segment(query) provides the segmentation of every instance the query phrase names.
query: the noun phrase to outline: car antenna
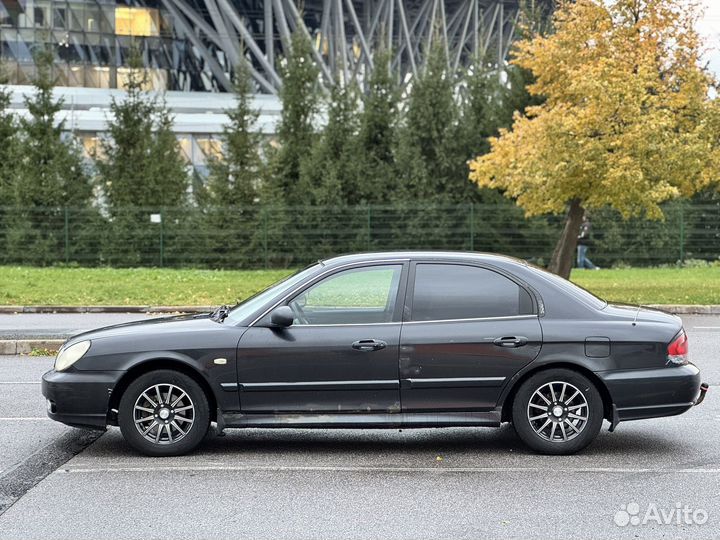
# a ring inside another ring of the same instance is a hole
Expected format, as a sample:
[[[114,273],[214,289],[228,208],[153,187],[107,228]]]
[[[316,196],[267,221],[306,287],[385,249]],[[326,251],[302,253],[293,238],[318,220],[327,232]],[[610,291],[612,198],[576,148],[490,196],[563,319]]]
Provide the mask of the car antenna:
[[[320,258],[317,262],[322,266],[324,267],[325,265],[324,261],[321,259]]]
[[[642,307],[641,304],[638,304],[638,305],[632,324],[632,326],[636,326],[637,322],[638,315],[641,308]]]

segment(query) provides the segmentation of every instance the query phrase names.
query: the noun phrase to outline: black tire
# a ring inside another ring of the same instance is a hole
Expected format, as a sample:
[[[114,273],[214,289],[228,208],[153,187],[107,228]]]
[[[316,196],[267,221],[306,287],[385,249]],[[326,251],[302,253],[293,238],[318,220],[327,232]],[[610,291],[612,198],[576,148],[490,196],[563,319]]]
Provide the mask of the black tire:
[[[603,400],[596,387],[586,376],[569,369],[555,368],[542,371],[532,376],[521,385],[514,398],[512,409],[513,426],[524,443],[536,452],[547,454],[564,455],[576,453],[591,443],[597,435],[603,423]],[[568,400],[576,390],[580,392],[572,400]],[[585,421],[578,418],[585,417]]]
[[[149,456],[178,456],[192,451],[202,442],[208,430],[210,423],[208,399],[200,385],[188,375],[172,370],[157,370],[142,375],[129,384],[121,398],[118,411],[118,424],[125,439],[133,448]],[[154,425],[147,433],[147,437],[140,432]],[[144,418],[148,418],[145,422],[135,423]],[[160,398],[156,395],[159,390]]]

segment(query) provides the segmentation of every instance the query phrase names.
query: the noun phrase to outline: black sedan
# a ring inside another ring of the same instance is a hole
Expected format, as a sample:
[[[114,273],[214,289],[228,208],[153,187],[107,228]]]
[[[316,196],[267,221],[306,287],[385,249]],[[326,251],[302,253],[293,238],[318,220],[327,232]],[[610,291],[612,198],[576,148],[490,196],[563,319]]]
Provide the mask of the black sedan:
[[[586,447],[596,436],[605,418],[613,431],[619,422],[680,414],[701,402],[707,389],[697,368],[688,361],[688,341],[679,317],[649,309],[609,304],[565,280],[522,261],[508,257],[477,253],[402,252],[343,256],[316,263],[234,307],[223,307],[210,314],[179,316],[112,326],[74,336],[59,350],[54,369],[44,374],[42,388],[51,418],[70,425],[104,429],[108,425],[118,425],[128,443],[145,454],[157,456],[181,455],[199,446],[213,421],[221,432],[225,427],[382,428],[496,426],[511,421],[520,438],[532,449],[547,454],[570,454]]]

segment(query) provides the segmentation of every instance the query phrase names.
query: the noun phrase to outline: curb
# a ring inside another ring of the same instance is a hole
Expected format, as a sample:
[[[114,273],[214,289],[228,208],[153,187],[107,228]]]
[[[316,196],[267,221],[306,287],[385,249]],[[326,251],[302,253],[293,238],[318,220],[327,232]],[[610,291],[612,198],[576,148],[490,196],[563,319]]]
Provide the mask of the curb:
[[[145,313],[149,314],[158,313],[200,313],[211,312],[216,307],[210,306],[140,306],[136,305],[126,306],[111,305],[105,306],[68,306],[60,305],[56,306],[48,305],[22,306],[9,306],[0,306],[0,314],[46,314],[91,313]]]
[[[720,305],[677,305],[673,304],[669,305],[659,304],[642,305],[649,308],[656,309],[680,315],[684,314],[691,315],[689,314],[708,315],[720,315]]]
[[[15,340],[0,340],[0,355],[10,355],[27,354],[31,353],[33,349],[46,349],[50,351],[57,351],[65,341],[61,339],[19,339]]]

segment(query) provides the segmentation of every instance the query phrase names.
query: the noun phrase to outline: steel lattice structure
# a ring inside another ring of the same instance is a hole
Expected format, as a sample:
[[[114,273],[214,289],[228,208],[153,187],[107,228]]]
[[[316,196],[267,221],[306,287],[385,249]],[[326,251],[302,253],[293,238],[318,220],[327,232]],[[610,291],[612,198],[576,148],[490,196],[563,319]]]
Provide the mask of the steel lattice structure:
[[[34,75],[32,48],[42,45],[54,49],[60,85],[118,89],[126,75],[130,49],[139,47],[154,88],[189,91],[231,91],[233,72],[242,61],[247,63],[258,93],[276,94],[282,85],[278,69],[280,58],[289,52],[293,32],[300,32],[312,41],[314,59],[327,86],[337,81],[363,80],[374,66],[375,53],[382,47],[390,53],[393,71],[402,82],[420,71],[432,46],[443,47],[450,71],[457,70],[477,57],[490,66],[503,66],[515,36],[522,3],[543,10],[551,7],[553,0],[0,0],[0,58],[11,72],[11,83],[27,84]]]
[[[381,45],[390,51],[394,71],[401,81],[421,69],[434,40],[439,40],[444,49],[449,68],[455,71],[476,56],[495,66],[504,64],[516,32],[516,27],[520,13],[520,0],[327,0],[305,1],[301,8],[295,0],[162,0],[163,6],[172,14],[178,31],[191,41],[220,87],[228,90],[231,86],[229,73],[240,61],[246,61],[259,91],[276,94],[281,85],[276,63],[278,55],[288,53],[292,32],[301,31],[313,44],[313,55],[326,83],[361,78],[373,68],[374,51]],[[538,4],[550,5],[549,1],[538,0]]]

